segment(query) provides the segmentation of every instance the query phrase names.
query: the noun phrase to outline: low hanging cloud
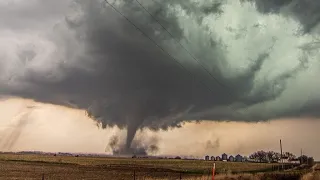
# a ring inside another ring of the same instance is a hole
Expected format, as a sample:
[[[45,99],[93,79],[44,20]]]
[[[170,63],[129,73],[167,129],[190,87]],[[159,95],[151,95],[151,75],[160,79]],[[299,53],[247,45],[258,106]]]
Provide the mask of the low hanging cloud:
[[[49,1],[50,0],[14,1],[10,3],[0,0],[0,13],[0,95],[17,96],[43,102],[57,104],[87,110],[89,116],[101,123],[102,127],[115,126],[128,129],[126,146],[128,150],[138,128],[147,127],[155,130],[181,126],[181,121],[196,120],[217,120],[256,121],[287,117],[308,116],[319,116],[320,93],[317,78],[320,72],[320,55],[319,12],[314,10],[320,6],[316,1],[268,1],[232,0],[222,1],[218,0],[204,1],[185,0],[169,1],[139,1],[170,33],[166,32],[135,0],[109,1],[113,6],[153,40],[147,38],[105,2],[101,0]],[[156,42],[161,48],[154,45],[152,41]],[[312,10],[305,13],[309,6]]]
[[[279,151],[279,139],[282,139],[283,147],[285,151],[292,152],[298,156],[301,152],[301,147],[305,154],[312,156],[318,161],[320,157],[320,146],[318,143],[318,130],[320,123],[319,118],[315,119],[286,119],[255,123],[202,121],[201,123],[185,123],[182,128],[175,128],[169,131],[160,130],[156,132],[151,131],[146,128],[137,132],[133,145],[131,147],[133,152],[146,152],[150,155],[157,155],[170,156],[174,155],[185,156],[196,156],[200,158],[207,154],[216,156],[223,153],[247,155],[260,149]],[[111,141],[115,136],[118,140],[117,145],[112,147],[125,147],[126,129],[120,130],[118,127],[105,129],[97,128],[94,121],[90,121],[85,115],[83,110],[72,109],[61,106],[39,103],[32,101],[11,98],[0,102],[0,114],[2,114],[0,121],[0,150],[5,151],[14,151],[37,150],[51,152],[60,152],[113,153],[111,146]],[[21,117],[29,118],[21,127]],[[12,139],[10,135],[15,133],[19,134],[18,138]],[[153,146],[157,147],[159,151],[153,151]],[[10,141],[11,146],[3,146]]]

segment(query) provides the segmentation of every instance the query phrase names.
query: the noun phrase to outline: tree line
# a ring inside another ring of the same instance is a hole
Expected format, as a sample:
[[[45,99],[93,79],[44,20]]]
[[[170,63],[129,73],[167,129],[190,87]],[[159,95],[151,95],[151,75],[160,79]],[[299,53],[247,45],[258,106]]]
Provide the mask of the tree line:
[[[264,151],[263,150],[255,152],[249,156],[249,159],[254,160],[258,162],[279,162],[281,159],[281,155],[279,152],[271,151]],[[314,162],[314,161],[313,157],[309,157],[305,155],[300,156],[298,157],[292,153],[290,152],[286,152],[282,153],[282,159],[287,159],[290,161],[299,161],[301,165],[302,164],[313,164]]]

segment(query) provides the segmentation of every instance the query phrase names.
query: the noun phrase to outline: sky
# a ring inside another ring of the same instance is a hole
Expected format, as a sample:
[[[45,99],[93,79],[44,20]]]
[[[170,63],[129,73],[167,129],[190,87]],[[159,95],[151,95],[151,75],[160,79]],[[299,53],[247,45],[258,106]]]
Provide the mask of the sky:
[[[28,1],[16,0],[0,0],[0,94],[2,98],[3,112],[0,119],[8,123],[17,119],[15,127],[10,132],[4,124],[4,137],[3,148],[13,148],[22,142],[17,140],[28,136],[26,132],[36,133],[47,126],[51,125],[51,137],[71,135],[67,132],[78,129],[82,132],[103,133],[101,142],[124,153],[139,149],[150,151],[149,145],[155,142],[162,153],[174,153],[174,145],[162,145],[170,140],[159,140],[168,137],[178,137],[172,142],[178,143],[183,133],[198,139],[206,139],[206,126],[212,126],[213,140],[207,143],[211,149],[228,147],[234,151],[245,146],[247,142],[230,140],[240,131],[245,132],[244,137],[260,136],[262,130],[267,132],[265,136],[270,135],[269,131],[292,140],[304,137],[303,133],[310,133],[305,137],[313,137],[318,127],[320,98],[318,78],[320,71],[320,50],[319,1],[293,0],[270,1],[256,0],[181,0],[171,1],[123,0],[119,1],[85,0],[32,0]],[[41,108],[28,107],[18,111],[15,107],[28,101],[40,103]],[[262,143],[255,140],[251,147],[272,146],[267,139]],[[52,118],[55,111],[65,112],[65,116],[46,121],[52,112]],[[290,131],[299,127],[306,127],[307,131]],[[154,137],[146,139],[144,133],[155,133]],[[289,127],[284,131],[276,131],[278,126]],[[230,133],[229,140],[224,140],[223,133]],[[103,129],[94,131],[95,123]],[[206,120],[201,124],[197,124],[195,120]],[[38,129],[37,121],[44,123]],[[26,127],[33,127],[33,130],[25,131]],[[190,138],[190,144],[198,141]],[[315,146],[311,139],[306,142]],[[190,154],[196,154],[203,151],[198,150]],[[220,145],[222,140],[229,143]],[[9,105],[12,101],[18,105]],[[226,131],[220,131],[219,125]],[[57,132],[65,128],[66,132]],[[46,108],[53,108],[50,112]]]
[[[206,121],[199,123],[187,123],[180,128],[176,128],[168,131],[163,131],[153,132],[147,129],[138,132],[136,139],[140,139],[146,146],[157,145],[158,151],[152,152],[148,152],[152,155],[177,155],[192,156],[202,158],[205,154],[217,156],[223,153],[248,155],[258,150],[270,150],[279,151],[279,139],[282,139],[283,146],[283,150],[295,153],[299,156],[301,148],[305,154],[312,156],[316,159],[320,160],[320,146],[318,142],[318,129],[320,125],[319,119],[309,118],[305,119],[291,119],[273,120],[266,122],[253,123],[235,122],[218,122]],[[49,104],[38,103],[31,100],[15,98],[7,100],[2,100],[0,104],[0,112],[3,116],[0,120],[0,149],[3,151],[21,151],[28,150],[52,152],[106,153],[112,155],[112,149],[108,146],[113,136],[117,136],[124,140],[126,132],[117,128],[111,128],[103,129],[96,126],[96,123],[88,118],[83,110],[77,110]],[[29,113],[27,118],[25,113]]]

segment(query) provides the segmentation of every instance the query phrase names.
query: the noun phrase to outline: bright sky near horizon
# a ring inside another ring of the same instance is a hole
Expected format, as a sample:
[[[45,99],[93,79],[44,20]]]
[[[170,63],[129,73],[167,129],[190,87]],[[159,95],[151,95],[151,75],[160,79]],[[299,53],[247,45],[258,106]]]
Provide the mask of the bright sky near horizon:
[[[279,151],[279,139],[282,138],[284,151],[289,151],[299,155],[302,147],[304,152],[318,160],[320,159],[320,146],[318,139],[318,128],[320,125],[320,121],[313,119],[284,119],[282,120],[273,120],[268,122],[262,123],[222,122],[213,122],[205,121],[201,123],[186,123],[183,127],[166,131],[153,132],[146,130],[138,133],[136,138],[139,138],[146,142],[156,138],[156,143],[159,148],[158,155],[190,155],[202,157],[207,154],[212,155],[219,155],[225,152],[231,154],[241,154],[246,155],[258,150],[272,150]],[[97,127],[94,121],[85,116],[85,112],[80,110],[76,110],[54,105],[38,103],[31,100],[14,98],[0,101],[0,114],[2,115],[0,119],[0,150],[9,151],[37,150],[53,152],[76,152],[111,153],[108,144],[111,136],[116,135],[125,138],[125,130],[121,130],[114,128],[101,129]],[[24,118],[24,114],[29,112],[28,116]]]

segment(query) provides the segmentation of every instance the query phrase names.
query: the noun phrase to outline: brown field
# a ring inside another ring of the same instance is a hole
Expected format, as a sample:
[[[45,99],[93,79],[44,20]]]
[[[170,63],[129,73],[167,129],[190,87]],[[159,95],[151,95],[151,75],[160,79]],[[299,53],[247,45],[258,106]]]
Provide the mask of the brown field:
[[[163,159],[142,159],[120,158],[85,157],[52,156],[46,155],[32,155],[10,154],[0,154],[0,179],[42,179],[42,175],[46,179],[71,179],[69,180],[86,179],[90,180],[97,179],[118,180],[134,179],[134,173],[137,180],[152,179],[181,179],[195,179],[210,179],[211,175],[212,162],[199,160],[185,160]],[[216,162],[216,172],[219,174],[216,179],[222,179],[228,174],[230,177],[239,175],[231,175],[236,173],[241,174],[264,172],[270,171],[275,164],[246,163],[228,162]]]

